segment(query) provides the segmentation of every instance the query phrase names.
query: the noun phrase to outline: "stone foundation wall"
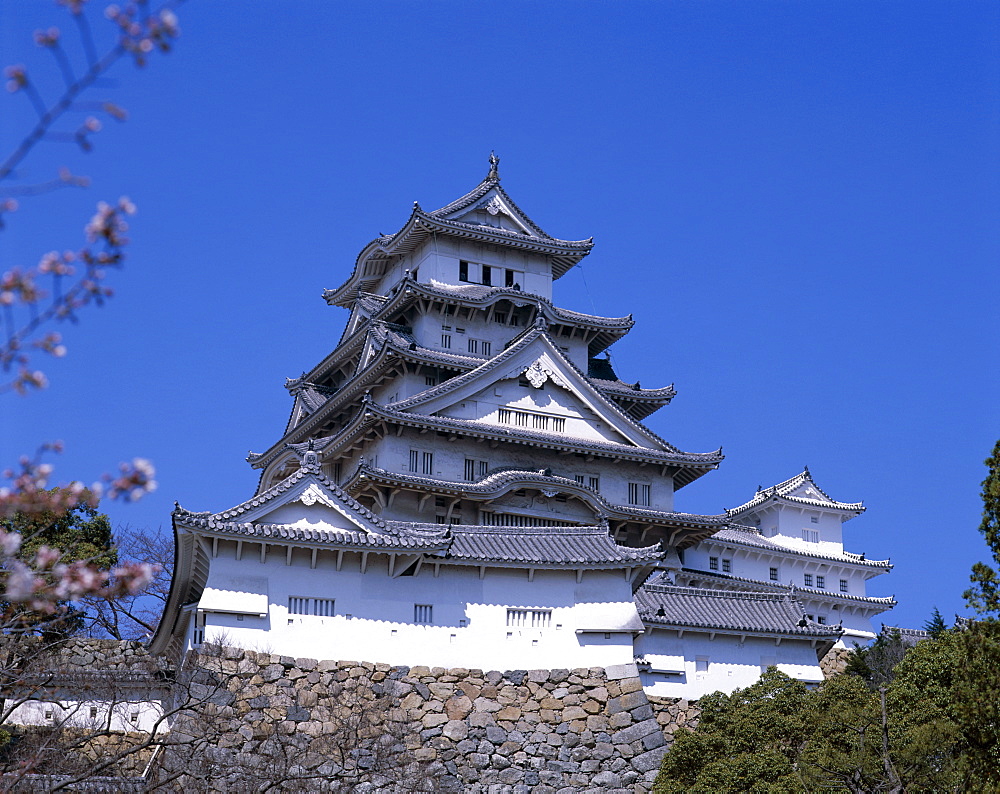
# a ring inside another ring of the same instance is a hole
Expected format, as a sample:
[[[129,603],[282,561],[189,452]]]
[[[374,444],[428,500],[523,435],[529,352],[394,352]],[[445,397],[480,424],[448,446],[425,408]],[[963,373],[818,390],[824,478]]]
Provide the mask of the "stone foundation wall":
[[[281,790],[428,791],[558,794],[583,791],[648,793],[673,733],[697,725],[698,705],[681,700],[648,699],[632,664],[605,669],[490,671],[417,667],[392,667],[382,664],[316,661],[224,648],[219,656],[199,658],[199,664],[215,673],[205,684],[209,704],[199,716],[177,722],[177,738],[211,736],[197,759],[167,753],[167,771],[185,771],[178,787],[194,790],[232,791],[255,790],[254,780],[279,777],[287,782]]]
[[[820,667],[825,679],[845,672],[851,649],[833,647],[820,659]]]

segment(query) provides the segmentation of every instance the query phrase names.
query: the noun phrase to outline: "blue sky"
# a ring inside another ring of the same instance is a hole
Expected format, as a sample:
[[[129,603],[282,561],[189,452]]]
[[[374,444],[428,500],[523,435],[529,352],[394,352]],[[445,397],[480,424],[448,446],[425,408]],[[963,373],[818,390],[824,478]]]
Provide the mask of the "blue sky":
[[[115,521],[166,528],[174,499],[190,509],[223,509],[251,496],[257,477],[242,459],[276,440],[292,406],[282,382],[308,368],[336,344],[347,312],[324,305],[319,292],[342,283],[364,243],[403,224],[414,199],[433,209],[468,191],[486,174],[489,150],[499,152],[504,186],[537,223],[556,237],[596,237],[594,253],[556,285],[559,305],[612,316],[634,313],[636,328],[611,351],[620,376],[652,387],[676,382],[678,397],[647,423],[685,451],[725,450],[722,467],[678,493],[679,510],[716,513],[809,466],[818,484],[838,500],[864,500],[869,512],[845,526],[848,548],[897,565],[869,589],[901,601],[886,621],[919,626],[936,604],[947,616],[959,611],[970,565],[987,554],[978,531],[983,460],[1000,434],[1000,358],[996,335],[1000,250],[1000,6],[987,2],[277,3],[194,0],[179,9],[183,34],[175,52],[139,71],[124,63],[90,97],[114,99],[131,113],[127,124],[107,122],[87,157],[56,141],[39,148],[23,171],[24,181],[42,180],[64,164],[93,177],[93,187],[26,200],[0,235],[0,269],[33,264],[48,250],[77,247],[96,200],[128,195],[139,205],[126,269],[111,278],[117,297],[64,332],[70,355],[47,366],[51,388],[27,398],[0,397],[0,461],[6,464],[44,440],[65,440],[56,475],[89,481],[126,458],[148,456],[158,468],[159,491],[135,506],[107,506]],[[53,71],[30,39],[35,28],[69,24],[48,0],[0,0],[0,61],[26,64],[45,86]],[[8,151],[31,120],[23,96],[0,95],[0,144]]]

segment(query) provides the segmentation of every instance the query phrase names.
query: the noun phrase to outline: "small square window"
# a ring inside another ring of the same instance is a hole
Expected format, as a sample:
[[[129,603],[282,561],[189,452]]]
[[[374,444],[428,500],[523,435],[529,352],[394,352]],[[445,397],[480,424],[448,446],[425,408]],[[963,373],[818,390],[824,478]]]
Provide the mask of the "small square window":
[[[818,517],[814,516],[810,517],[811,524],[818,524]]]
[[[731,573],[732,569],[732,560],[728,559],[722,559],[722,571],[727,573]]]
[[[710,657],[704,657],[700,656],[696,658],[696,672],[703,673],[708,671],[710,662]]]
[[[769,577],[771,581],[778,581],[779,577],[779,569],[776,567],[771,567],[769,570]]]
[[[826,617],[821,615],[822,616],[818,616],[817,622],[821,625],[826,625],[827,621],[826,622]]]
[[[719,557],[709,556],[709,566],[710,570],[715,571],[719,570]]]
[[[414,609],[414,623],[421,625],[433,625],[433,609],[432,605],[420,604],[415,604]]]

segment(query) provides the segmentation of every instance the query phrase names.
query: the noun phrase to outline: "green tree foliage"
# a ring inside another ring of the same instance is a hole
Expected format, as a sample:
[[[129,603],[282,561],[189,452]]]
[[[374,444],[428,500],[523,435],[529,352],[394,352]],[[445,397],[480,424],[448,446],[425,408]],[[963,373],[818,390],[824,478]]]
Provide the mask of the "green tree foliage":
[[[992,554],[995,566],[1000,569],[1000,440],[998,440],[991,455],[984,463],[988,468],[988,474],[982,484],[982,495],[984,506],[982,521],[979,528]],[[1000,577],[995,568],[988,564],[980,562],[974,565],[970,579],[972,587],[965,591],[964,596],[970,606],[981,614],[1000,615]]]
[[[948,628],[938,608],[934,607],[931,617],[924,623],[924,630],[926,630],[931,638],[936,639],[940,637]]]
[[[26,562],[31,561],[42,546],[60,550],[62,554],[58,562],[65,563],[84,561],[101,570],[108,570],[117,563],[117,553],[114,546],[111,524],[108,516],[84,501],[66,512],[41,511],[19,512],[0,520],[0,530],[20,533],[23,539],[15,557]],[[54,638],[80,632],[84,626],[83,615],[69,604],[63,603],[56,615],[34,616],[29,607],[4,605],[10,612],[9,626],[20,627],[33,626]]]
[[[893,670],[906,653],[907,648],[898,629],[893,629],[889,632],[883,631],[870,646],[861,646],[856,644],[848,656],[846,672],[857,676],[866,681],[873,690],[890,683],[893,678]]]

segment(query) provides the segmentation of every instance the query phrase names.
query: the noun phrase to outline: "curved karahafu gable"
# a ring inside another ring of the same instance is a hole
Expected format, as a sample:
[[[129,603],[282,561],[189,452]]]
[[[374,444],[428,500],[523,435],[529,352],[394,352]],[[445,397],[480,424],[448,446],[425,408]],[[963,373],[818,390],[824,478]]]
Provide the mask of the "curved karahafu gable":
[[[501,186],[498,168],[492,166],[487,177],[469,193],[434,212],[424,212],[416,202],[409,218],[398,232],[373,239],[358,255],[352,274],[339,288],[323,291],[328,304],[351,307],[359,290],[371,293],[389,268],[398,257],[408,253],[431,235],[440,234],[544,254],[551,259],[553,279],[559,278],[588,254],[593,246],[593,240],[564,240],[551,237],[524,213]]]

